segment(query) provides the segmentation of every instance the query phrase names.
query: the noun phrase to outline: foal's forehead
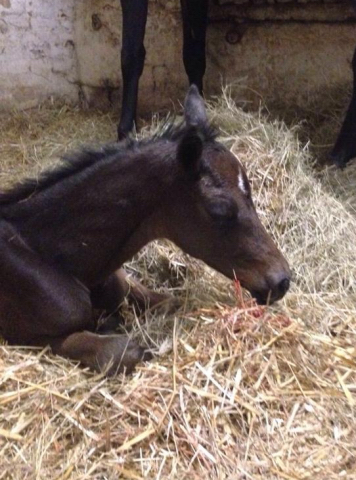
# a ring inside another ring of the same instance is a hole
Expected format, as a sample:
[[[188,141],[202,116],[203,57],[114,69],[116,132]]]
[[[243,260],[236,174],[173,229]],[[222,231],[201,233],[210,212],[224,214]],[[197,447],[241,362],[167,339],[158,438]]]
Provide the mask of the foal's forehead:
[[[226,149],[225,151],[222,151],[215,157],[213,162],[216,172],[223,181],[225,185],[227,185],[231,188],[240,190],[242,194],[247,194],[248,190],[248,182],[246,174],[244,169],[236,155]]]

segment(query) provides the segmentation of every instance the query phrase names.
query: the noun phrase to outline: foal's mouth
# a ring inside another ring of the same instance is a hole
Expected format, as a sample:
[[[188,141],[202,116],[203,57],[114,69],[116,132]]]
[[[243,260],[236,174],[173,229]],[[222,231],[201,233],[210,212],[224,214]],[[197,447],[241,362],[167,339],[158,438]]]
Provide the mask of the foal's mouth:
[[[285,277],[278,283],[274,289],[261,291],[253,290],[249,290],[251,294],[256,300],[258,304],[263,305],[270,305],[284,297],[289,289],[290,285],[290,277]]]
[[[259,305],[270,305],[283,297],[277,297],[273,296],[271,290],[267,293],[261,293],[256,291],[250,290],[251,295],[256,301]]]
[[[258,289],[251,287],[245,282],[242,280],[243,274],[238,275],[234,269],[230,270],[226,270],[220,267],[216,261],[216,263],[212,261],[208,262],[205,259],[205,263],[209,264],[212,268],[231,280],[238,280],[243,288],[249,291],[253,298],[255,298],[258,304],[263,305],[270,305],[284,297],[290,286],[290,272],[281,270],[280,275],[281,280],[270,288],[268,288],[268,281],[265,277],[261,283],[266,287]]]

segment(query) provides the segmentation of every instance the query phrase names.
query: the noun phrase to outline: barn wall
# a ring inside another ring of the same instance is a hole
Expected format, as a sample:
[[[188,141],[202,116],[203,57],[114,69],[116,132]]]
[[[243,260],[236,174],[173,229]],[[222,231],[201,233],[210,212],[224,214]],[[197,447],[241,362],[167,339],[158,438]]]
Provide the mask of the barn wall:
[[[73,101],[77,99],[77,88],[74,83],[77,78],[77,69],[75,53],[73,46],[73,18],[74,4],[73,0],[0,0],[0,109],[5,109],[13,106],[24,107],[31,107],[51,95],[61,95]]]
[[[79,74],[83,97],[88,100],[90,104],[106,104],[110,101],[115,102],[120,98],[121,90],[120,52],[121,48],[121,11],[118,0],[91,0],[86,2],[82,1],[77,2],[75,27],[77,55],[79,62]],[[140,106],[145,110],[156,107],[167,106],[170,98],[176,98],[179,90],[184,88],[186,81],[182,66],[181,51],[181,21],[179,5],[179,1],[150,0],[145,42],[147,52],[144,72],[140,84]]]
[[[350,62],[356,43],[356,28],[352,11],[347,2],[328,3],[317,0],[301,5],[295,0],[284,0],[275,8],[270,0],[219,0],[221,5],[212,7],[208,34],[206,90],[210,93],[218,91],[222,83],[241,81],[264,96],[289,103],[302,103],[315,92],[351,82]],[[50,96],[60,97],[68,101],[105,106],[117,103],[121,93],[120,77],[121,19],[119,0],[0,0],[0,109],[32,106]],[[144,111],[169,106],[172,100],[181,99],[187,84],[181,58],[181,25],[179,0],[150,0],[146,39],[146,65],[140,88],[140,109]]]

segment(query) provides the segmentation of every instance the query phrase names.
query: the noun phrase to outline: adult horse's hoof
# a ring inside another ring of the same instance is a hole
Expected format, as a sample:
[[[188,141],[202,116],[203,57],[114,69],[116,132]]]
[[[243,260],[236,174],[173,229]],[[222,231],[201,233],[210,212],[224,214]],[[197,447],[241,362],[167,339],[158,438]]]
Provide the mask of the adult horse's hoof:
[[[118,142],[120,142],[125,140],[128,136],[128,132],[126,131],[124,131],[120,129],[118,129],[117,143]]]
[[[330,155],[330,159],[333,164],[337,167],[342,169],[346,167],[347,163],[351,160],[356,157],[356,152],[350,151],[351,152],[344,151],[343,151],[336,153],[332,152]]]
[[[117,136],[118,134],[117,141],[119,142],[124,140],[128,138],[130,134],[134,129],[136,122],[123,120],[124,121],[120,121],[120,122],[117,129]]]

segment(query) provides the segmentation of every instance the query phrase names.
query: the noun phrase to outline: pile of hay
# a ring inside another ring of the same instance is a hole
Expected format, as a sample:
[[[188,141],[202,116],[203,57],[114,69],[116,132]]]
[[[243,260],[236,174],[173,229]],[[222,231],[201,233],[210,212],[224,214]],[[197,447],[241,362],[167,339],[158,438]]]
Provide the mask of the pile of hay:
[[[150,244],[129,266],[129,270],[143,279],[146,284],[172,293],[180,299],[181,307],[173,314],[162,312],[139,317],[127,309],[127,327],[144,342],[149,338],[157,347],[157,360],[140,366],[129,378],[104,379],[48,352],[2,346],[0,350],[0,479],[190,479],[263,479],[312,480],[354,479],[356,470],[355,396],[356,388],[356,166],[351,164],[343,173],[331,168],[313,169],[311,155],[298,139],[300,127],[287,128],[285,124],[260,115],[243,113],[225,94],[210,107],[210,117],[222,129],[222,140],[230,146],[247,169],[253,185],[255,202],[263,220],[293,266],[294,284],[286,298],[273,308],[259,308],[236,287],[197,261],[189,258],[167,243]],[[76,146],[115,138],[115,123],[109,115],[47,106],[36,111],[16,113],[1,121],[0,134],[1,187],[7,186],[24,174],[33,173],[54,162],[59,155]]]

